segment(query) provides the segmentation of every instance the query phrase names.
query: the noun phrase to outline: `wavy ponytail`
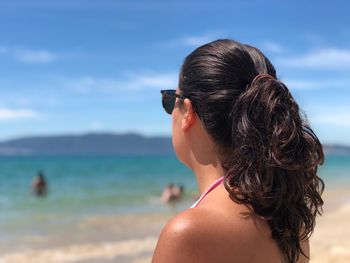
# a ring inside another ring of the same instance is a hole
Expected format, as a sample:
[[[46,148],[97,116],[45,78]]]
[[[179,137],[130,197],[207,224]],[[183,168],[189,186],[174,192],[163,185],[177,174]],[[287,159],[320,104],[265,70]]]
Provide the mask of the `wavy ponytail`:
[[[324,204],[320,196],[324,187],[324,183],[316,174],[318,165],[323,163],[324,157],[321,144],[311,129],[299,114],[299,108],[286,86],[279,81],[268,77],[262,77],[253,82],[244,93],[239,96],[234,105],[231,113],[232,119],[232,134],[235,139],[232,144],[233,152],[223,165],[228,168],[225,183],[225,187],[237,202],[250,205],[256,214],[267,219],[271,229],[273,238],[278,244],[285,257],[286,262],[296,262],[300,254],[305,255],[300,246],[300,241],[307,239],[314,229],[316,215],[321,213],[320,207]]]
[[[227,39],[214,41],[198,48],[188,56],[182,66],[179,82],[179,87],[184,96],[190,98],[195,110],[209,134],[218,145],[222,158],[222,167],[226,170],[225,187],[235,201],[249,206],[255,214],[266,219],[269,224],[273,238],[277,243],[287,263],[295,263],[301,254],[305,255],[300,246],[300,241],[307,239],[314,230],[316,215],[322,212],[323,201],[321,197],[325,184],[317,175],[317,167],[325,161],[321,144],[301,113],[298,105],[285,85],[277,79],[275,69],[268,59],[256,48]]]

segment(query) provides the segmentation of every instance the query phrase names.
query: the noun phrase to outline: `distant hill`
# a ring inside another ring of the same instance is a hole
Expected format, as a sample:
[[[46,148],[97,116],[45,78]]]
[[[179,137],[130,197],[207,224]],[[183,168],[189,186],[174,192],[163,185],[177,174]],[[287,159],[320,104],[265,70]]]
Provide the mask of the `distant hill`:
[[[44,136],[22,138],[0,142],[0,156],[35,155],[153,155],[174,155],[171,138],[167,137],[146,137],[136,134],[122,134],[102,133],[98,134],[90,133],[92,134],[78,135]],[[326,154],[350,154],[350,147],[338,145],[324,145],[324,150]]]
[[[104,134],[67,135],[57,136],[43,136],[23,138],[0,142],[0,155],[4,156],[19,155],[104,155],[141,155],[148,154],[163,155],[174,154],[170,137],[152,137],[148,138],[137,134],[112,134],[106,133]]]
[[[325,154],[350,154],[350,146],[338,145],[323,145],[324,150]]]

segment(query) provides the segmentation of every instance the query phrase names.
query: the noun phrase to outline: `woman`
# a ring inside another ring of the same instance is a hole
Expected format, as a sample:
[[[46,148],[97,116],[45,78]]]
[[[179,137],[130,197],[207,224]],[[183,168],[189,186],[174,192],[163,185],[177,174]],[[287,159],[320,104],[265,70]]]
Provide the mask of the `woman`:
[[[309,243],[308,239],[314,228],[316,215],[321,213],[323,202],[321,196],[324,186],[323,182],[316,174],[318,165],[322,164],[324,159],[322,147],[317,137],[300,114],[298,105],[285,85],[277,79],[274,67],[261,51],[253,47],[230,40],[218,40],[197,48],[186,58],[181,69],[178,89],[162,91],[163,106],[168,114],[172,114],[173,145],[178,159],[194,171],[201,197],[193,207],[184,211],[168,222],[161,233],[153,258],[153,263],[196,262],[206,263],[235,262],[245,263],[266,262],[273,263],[277,262],[298,263],[309,261]]]

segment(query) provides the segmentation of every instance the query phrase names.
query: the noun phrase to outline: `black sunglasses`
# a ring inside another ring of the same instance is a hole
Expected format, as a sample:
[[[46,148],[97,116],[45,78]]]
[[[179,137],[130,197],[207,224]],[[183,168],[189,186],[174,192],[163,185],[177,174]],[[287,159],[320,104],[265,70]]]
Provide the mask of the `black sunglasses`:
[[[176,98],[178,98],[182,100],[186,98],[182,95],[176,93],[176,90],[161,90],[162,98],[162,104],[164,109],[168,114],[172,114],[172,113],[174,109]]]

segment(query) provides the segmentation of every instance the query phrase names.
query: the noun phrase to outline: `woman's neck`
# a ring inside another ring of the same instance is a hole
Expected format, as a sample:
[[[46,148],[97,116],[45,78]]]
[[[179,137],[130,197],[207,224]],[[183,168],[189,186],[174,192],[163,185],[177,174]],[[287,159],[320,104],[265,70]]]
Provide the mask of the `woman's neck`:
[[[221,177],[225,175],[221,166],[217,165],[210,164],[204,165],[199,164],[192,168],[196,178],[199,191],[200,195],[201,195],[217,180]]]
[[[207,132],[205,128],[199,120],[194,126],[191,132],[187,132],[185,138],[189,152],[185,159],[186,160],[186,164],[195,174],[200,195],[204,193],[206,189],[210,187],[210,185],[225,174],[221,164],[220,157],[220,153],[219,149]]]

